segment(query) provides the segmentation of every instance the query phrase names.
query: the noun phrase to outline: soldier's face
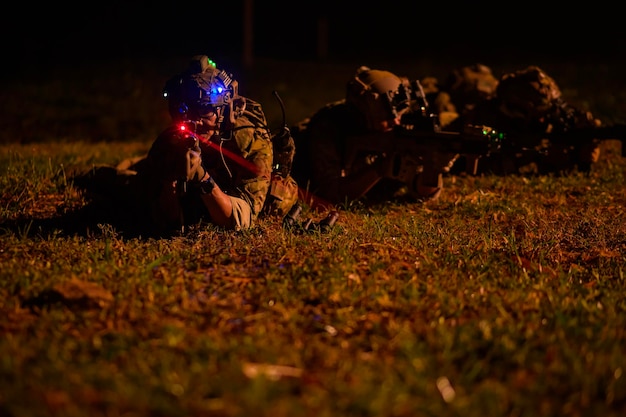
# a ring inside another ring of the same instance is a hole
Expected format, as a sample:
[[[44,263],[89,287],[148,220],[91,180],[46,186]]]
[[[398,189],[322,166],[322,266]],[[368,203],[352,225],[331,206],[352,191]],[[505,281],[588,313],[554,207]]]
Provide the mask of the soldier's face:
[[[212,112],[209,112],[201,118],[201,122],[202,126],[203,126],[209,130],[216,130],[217,126],[217,115],[214,111],[210,111]]]

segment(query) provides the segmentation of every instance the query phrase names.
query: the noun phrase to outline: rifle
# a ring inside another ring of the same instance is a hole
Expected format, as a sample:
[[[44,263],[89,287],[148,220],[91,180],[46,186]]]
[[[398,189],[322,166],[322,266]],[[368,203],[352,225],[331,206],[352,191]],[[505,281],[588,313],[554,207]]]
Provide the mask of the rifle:
[[[340,181],[333,184],[339,188],[339,194],[354,198],[365,195],[382,178],[394,180],[406,185],[408,193],[420,196],[424,187],[441,188],[442,174],[450,171],[464,159],[467,165],[461,170],[471,175],[477,175],[481,166],[483,172],[506,174],[519,172],[524,163],[536,161],[540,171],[560,171],[563,163],[567,168],[575,166],[582,171],[590,170],[592,149],[602,140],[617,139],[622,142],[622,156],[626,156],[626,148],[623,143],[626,136],[626,125],[616,125],[600,127],[570,128],[551,133],[541,132],[522,133],[517,131],[500,131],[490,126],[478,125],[465,125],[462,129],[444,130],[440,127],[439,116],[431,113],[423,89],[417,80],[410,85],[411,102],[402,114],[400,126],[389,132],[379,132],[347,137],[340,152],[342,168]],[[575,126],[576,114],[564,104],[557,113],[554,126]],[[585,153],[588,146],[588,158]]]
[[[489,148],[491,153],[497,150],[505,156],[518,156],[522,155],[540,157],[553,153],[569,154],[577,163],[578,150],[596,145],[605,140],[620,140],[622,157],[626,157],[626,147],[623,142],[626,135],[626,124],[615,124],[603,126],[593,126],[575,127],[580,119],[584,120],[584,113],[569,105],[564,101],[559,99],[555,102],[546,122],[555,127],[550,133],[544,132],[521,132],[510,130],[505,130],[498,145],[497,149]],[[412,95],[415,105],[412,110],[403,115],[402,124],[399,128],[400,136],[404,135],[413,125],[426,132],[440,132],[438,116],[427,113],[428,106],[423,89],[417,80],[411,86]],[[478,153],[478,156],[489,156]],[[589,162],[586,168],[590,168]]]
[[[436,184],[438,175],[446,166],[450,167],[454,159],[460,155],[466,155],[477,161],[482,157],[501,152],[506,143],[506,135],[488,126],[466,125],[462,132],[442,130],[439,126],[437,114],[424,117],[405,119],[402,124],[392,131],[347,137],[343,154],[344,170],[346,175],[355,174],[376,164],[380,178],[387,178],[414,185],[418,175],[423,173],[427,176],[434,173],[434,177],[426,179],[426,184]]]
[[[578,128],[547,134],[524,134],[501,132],[487,126],[466,125],[462,132],[441,130],[436,114],[426,116],[410,117],[394,130],[390,132],[361,135],[347,138],[343,154],[344,170],[345,176],[359,177],[359,172],[375,169],[379,179],[386,178],[395,180],[408,185],[409,192],[415,191],[418,177],[422,175],[422,184],[436,187],[441,173],[450,171],[460,157],[464,157],[466,166],[460,169],[471,175],[479,174],[480,161],[492,157],[501,169],[501,173],[514,173],[509,161],[528,156],[534,159],[542,159],[551,153],[562,153],[566,157],[576,158],[576,149],[605,140],[614,139],[622,141],[621,154],[626,157],[626,147],[623,142],[626,135],[626,125],[618,124],[607,126]],[[372,177],[367,180],[363,174],[364,181],[352,185],[362,190],[361,195],[373,186]],[[584,171],[591,167],[576,159],[580,170]],[[544,165],[548,166],[550,162],[549,158],[545,158]]]
[[[538,132],[534,133],[510,131],[506,131],[506,139],[501,147],[499,156],[490,159],[482,171],[499,174],[514,173],[519,173],[529,167],[529,163],[535,163],[535,168],[531,171],[542,174],[568,172],[575,169],[581,172],[589,172],[596,157],[592,156],[601,143],[611,139],[621,142],[621,156],[626,158],[626,147],[623,142],[626,137],[626,124],[613,124],[613,125],[599,126],[571,127],[551,132]]]

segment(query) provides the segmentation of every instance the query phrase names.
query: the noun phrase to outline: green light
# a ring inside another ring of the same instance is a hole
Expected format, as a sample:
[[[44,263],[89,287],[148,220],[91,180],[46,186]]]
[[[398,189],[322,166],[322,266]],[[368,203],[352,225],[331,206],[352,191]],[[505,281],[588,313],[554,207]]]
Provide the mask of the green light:
[[[482,134],[487,137],[491,140],[500,141],[504,140],[505,136],[504,132],[499,132],[494,129],[488,128],[490,127],[486,127],[482,129]]]

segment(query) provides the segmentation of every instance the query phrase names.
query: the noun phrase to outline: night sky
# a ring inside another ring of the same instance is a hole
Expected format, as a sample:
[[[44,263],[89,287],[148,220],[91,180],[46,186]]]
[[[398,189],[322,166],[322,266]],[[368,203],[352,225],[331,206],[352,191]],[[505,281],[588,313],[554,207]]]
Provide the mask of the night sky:
[[[316,56],[316,28],[320,15],[328,20],[329,58],[378,56],[463,54],[481,59],[490,54],[515,55],[520,53],[564,57],[597,56],[621,60],[625,50],[625,25],[616,9],[597,1],[561,9],[536,2],[502,2],[502,9],[481,6],[482,2],[466,2],[461,6],[446,2],[428,3],[421,1],[379,1],[366,6],[366,2],[330,0],[307,1],[254,0],[254,54],[273,58],[310,59]],[[230,55],[241,56],[243,48],[243,0],[216,2],[199,2],[192,6],[180,2],[169,4],[155,2],[150,5],[127,4],[116,1],[67,6],[54,2],[36,6],[32,3],[16,4],[17,9],[12,15],[4,12],[2,26],[5,55],[18,60],[39,59],[47,60],[98,59],[120,56],[145,56],[192,55],[203,51],[215,56]]]

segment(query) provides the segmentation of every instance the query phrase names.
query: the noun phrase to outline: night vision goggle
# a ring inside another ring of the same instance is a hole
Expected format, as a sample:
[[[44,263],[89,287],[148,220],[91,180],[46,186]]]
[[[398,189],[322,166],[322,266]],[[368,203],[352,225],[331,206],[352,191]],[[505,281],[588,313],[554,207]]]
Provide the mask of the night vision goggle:
[[[237,95],[236,86],[236,82],[233,86],[233,81],[230,75],[223,70],[219,71],[220,72],[212,74],[209,80],[201,80],[204,82],[199,82],[199,92],[200,90],[199,104],[203,106],[208,106],[219,107],[229,104],[233,97]],[[214,72],[218,72],[216,68]],[[206,73],[201,74],[205,75]]]
[[[163,92],[163,96],[170,101],[172,110],[179,115],[193,118],[202,117],[222,107],[231,105],[233,98],[238,97],[238,83],[232,79],[232,75],[223,70],[218,70],[212,60],[208,60],[208,65],[197,72],[187,72],[168,81]]]

